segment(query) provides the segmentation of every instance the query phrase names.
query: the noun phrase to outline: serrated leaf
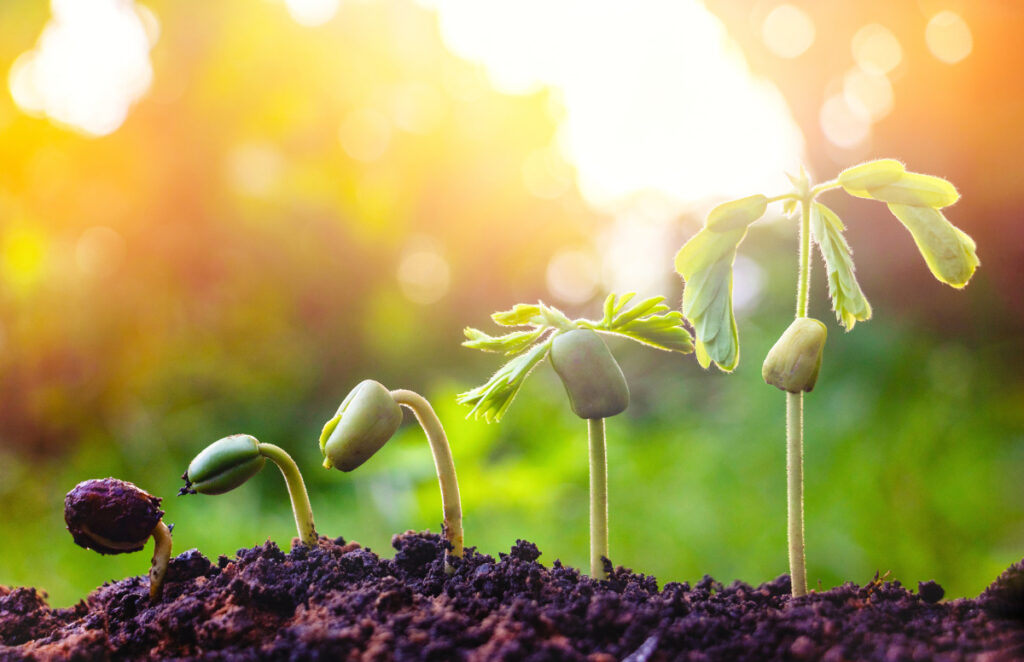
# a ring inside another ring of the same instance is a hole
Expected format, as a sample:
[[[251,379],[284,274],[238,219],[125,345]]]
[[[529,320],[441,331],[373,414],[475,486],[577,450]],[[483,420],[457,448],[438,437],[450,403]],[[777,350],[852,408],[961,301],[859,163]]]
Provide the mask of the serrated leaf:
[[[563,330],[571,330],[577,327],[563,312],[558,309],[539,302],[541,316],[548,326]]]
[[[546,341],[535,345],[528,351],[505,363],[485,384],[458,395],[456,400],[461,404],[473,405],[467,417],[484,418],[487,422],[500,421],[531,371],[546,357],[551,345],[550,338]]]
[[[474,328],[468,327],[463,331],[467,339],[462,345],[467,347],[484,351],[502,353],[508,355],[518,354],[526,349],[542,335],[545,329],[541,327],[533,330],[518,331],[495,337]]]
[[[918,248],[932,273],[938,280],[958,289],[965,286],[980,263],[976,253],[976,246],[973,239],[950,223],[940,211],[930,208],[899,204],[888,204],[889,209],[911,233]]]
[[[960,196],[954,185],[950,182],[939,177],[917,173],[905,172],[898,180],[882,186],[860,189],[843,187],[850,195],[890,203],[939,209],[954,204]]]
[[[703,228],[680,249],[675,258],[675,270],[685,279],[682,313],[695,329],[697,359],[706,368],[713,360],[723,371],[731,371],[736,367],[739,357],[739,344],[732,302],[733,268],[737,249],[748,230],[744,227],[730,232],[713,232]]]
[[[665,298],[661,296],[657,296],[645,300],[637,304],[627,311],[619,313],[613,320],[611,326],[612,328],[624,326],[637,319],[646,315],[653,314],[658,314],[669,310],[668,306],[662,304]]]
[[[617,295],[611,292],[605,300],[603,307],[603,324],[610,324],[613,319]]]
[[[623,326],[611,330],[610,332],[627,337],[638,342],[667,351],[674,351],[682,353],[690,353],[694,349],[692,337],[687,329],[683,326],[684,322],[683,315],[678,311],[671,311],[666,313],[660,313],[634,320]]]
[[[541,310],[539,305],[529,304],[516,304],[511,310],[496,312],[491,315],[492,319],[498,324],[504,326],[520,326],[534,324],[541,315]]]
[[[851,249],[842,233],[845,228],[838,216],[830,209],[817,201],[811,208],[811,232],[825,263],[828,280],[828,289],[837,318],[849,332],[857,321],[865,321],[871,317],[872,310],[856,279]]]

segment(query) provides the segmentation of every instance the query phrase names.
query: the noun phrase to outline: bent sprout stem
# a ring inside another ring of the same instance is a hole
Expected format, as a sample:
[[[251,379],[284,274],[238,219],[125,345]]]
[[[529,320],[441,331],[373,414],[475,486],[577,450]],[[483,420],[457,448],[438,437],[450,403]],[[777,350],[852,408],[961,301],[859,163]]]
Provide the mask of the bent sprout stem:
[[[161,520],[153,530],[152,535],[154,542],[154,551],[149,572],[150,584],[150,599],[156,601],[162,593],[163,583],[169,564],[172,547],[172,539],[169,527]]]
[[[312,511],[304,481],[294,460],[282,449],[276,445],[259,442],[257,447],[261,455],[272,461],[280,470],[284,478],[289,494],[299,537],[303,543],[309,546],[316,546],[318,539],[315,529]]]
[[[410,409],[426,434],[432,453],[438,478],[442,503],[445,535],[452,548],[450,554],[457,558],[463,557],[464,541],[461,502],[455,468],[449,444],[442,425],[430,403],[424,397],[413,391],[405,389],[390,390],[390,394],[396,403]],[[446,561],[446,571],[452,571],[452,565]]]

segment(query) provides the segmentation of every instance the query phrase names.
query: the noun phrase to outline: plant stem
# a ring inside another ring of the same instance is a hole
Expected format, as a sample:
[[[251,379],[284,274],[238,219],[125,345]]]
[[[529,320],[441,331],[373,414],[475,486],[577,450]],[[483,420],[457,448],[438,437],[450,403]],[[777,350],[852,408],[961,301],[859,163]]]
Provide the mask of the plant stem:
[[[464,536],[462,521],[462,510],[456,473],[449,443],[442,425],[430,403],[422,396],[412,390],[400,389],[389,391],[395,402],[412,410],[427,437],[432,453],[439,482],[444,520],[443,525],[445,535],[452,548],[446,555],[446,571],[450,574],[455,570],[447,559],[448,554],[460,559],[463,555]]]
[[[162,595],[163,582],[169,563],[172,545],[171,532],[161,519],[151,534],[154,540],[154,551],[149,572],[150,584],[150,599],[155,602]]]
[[[792,593],[796,598],[807,594],[803,504],[803,392],[786,394],[787,428],[787,512],[788,528],[787,532]],[[810,192],[801,199],[801,215],[799,260],[800,268],[798,282],[796,318],[807,317],[811,273],[810,250],[810,206],[813,198]]]
[[[796,597],[806,595],[807,591],[803,514],[803,469],[802,465],[803,451],[802,447],[803,425],[803,393],[786,393],[787,427],[787,490],[788,544],[792,594]]]
[[[608,537],[607,460],[606,455],[605,419],[588,419],[589,470],[590,480],[590,558],[591,576],[598,579],[607,579],[603,558],[609,558]]]
[[[318,538],[315,530],[313,516],[307,492],[301,475],[296,464],[289,454],[276,445],[265,443],[258,443],[258,452],[276,464],[282,473],[288,489],[299,538],[304,545],[311,546],[317,546]]]

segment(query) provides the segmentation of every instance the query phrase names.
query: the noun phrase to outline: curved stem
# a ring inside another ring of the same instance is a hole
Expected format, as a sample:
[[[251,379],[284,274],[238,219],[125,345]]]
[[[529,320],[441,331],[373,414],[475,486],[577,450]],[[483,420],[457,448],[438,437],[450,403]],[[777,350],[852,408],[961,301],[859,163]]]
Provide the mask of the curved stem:
[[[786,393],[787,423],[787,488],[788,544],[792,594],[796,597],[807,595],[805,548],[804,540],[802,443],[803,429],[803,393]]]
[[[172,545],[171,531],[161,519],[151,534],[154,540],[154,551],[149,572],[150,584],[150,597],[152,601],[158,600],[162,594],[163,582],[168,568]]]
[[[591,576],[598,579],[607,579],[603,559],[609,557],[608,534],[607,462],[606,453],[605,422],[603,418],[588,420],[588,430],[590,493],[590,560]]]
[[[389,392],[395,402],[412,410],[427,437],[432,453],[439,482],[444,521],[443,523],[445,535],[452,548],[449,553],[458,559],[463,556],[464,536],[462,522],[462,510],[456,473],[449,443],[442,425],[430,403],[422,396],[412,390],[398,389]],[[446,561],[446,572],[451,573],[455,569]]]
[[[259,453],[276,464],[282,473],[288,489],[299,538],[304,545],[311,546],[317,546],[318,537],[315,531],[313,516],[307,492],[299,469],[289,454],[276,445],[265,443],[258,443]]]

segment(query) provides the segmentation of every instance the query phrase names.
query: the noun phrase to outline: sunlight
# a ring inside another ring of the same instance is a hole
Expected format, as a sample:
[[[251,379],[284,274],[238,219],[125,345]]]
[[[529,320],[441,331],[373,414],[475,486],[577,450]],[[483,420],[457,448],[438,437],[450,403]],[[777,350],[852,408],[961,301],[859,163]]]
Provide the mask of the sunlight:
[[[152,77],[149,51],[159,32],[158,20],[149,10],[116,0],[51,0],[52,15],[33,49],[24,53],[15,60],[9,72],[9,89],[16,103],[26,113],[44,116],[95,136],[108,135],[124,122],[130,107],[148,90]]]
[[[674,214],[691,203],[758,190],[771,191],[785,187],[784,170],[795,168],[802,158],[803,138],[776,86],[754,76],[720,21],[696,1],[613,3],[525,0],[420,0],[437,10],[444,43],[457,55],[483,63],[494,88],[508,94],[533,93],[547,86],[564,105],[556,146],[568,163],[576,169],[576,182],[585,198],[596,208],[615,212],[638,192],[655,191],[676,201]]]

